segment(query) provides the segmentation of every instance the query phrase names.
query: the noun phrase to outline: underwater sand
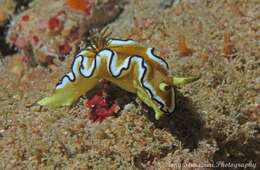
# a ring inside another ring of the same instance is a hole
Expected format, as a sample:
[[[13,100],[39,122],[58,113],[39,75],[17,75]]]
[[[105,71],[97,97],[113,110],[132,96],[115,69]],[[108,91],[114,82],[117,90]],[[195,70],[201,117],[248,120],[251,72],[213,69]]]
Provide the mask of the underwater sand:
[[[155,47],[155,53],[163,57],[169,64],[173,75],[201,75],[201,79],[196,82],[177,89],[176,102],[177,107],[175,113],[170,117],[156,122],[153,117],[153,111],[131,97],[114,96],[116,99],[127,100],[125,108],[121,110],[118,116],[109,118],[100,123],[94,123],[84,117],[84,107],[81,100],[71,108],[50,109],[31,105],[36,101],[51,94],[57,82],[64,73],[68,71],[72,59],[72,55],[61,66],[52,68],[52,72],[45,68],[39,67],[31,69],[21,65],[13,71],[19,75],[11,73],[8,64],[8,56],[0,66],[0,169],[117,169],[189,169],[197,169],[191,166],[202,166],[202,169],[213,169],[210,165],[221,165],[221,163],[233,163],[229,166],[248,165],[252,169],[259,167],[260,157],[260,123],[260,94],[260,53],[259,42],[260,38],[259,21],[260,17],[259,12],[260,4],[257,0],[245,1],[204,1],[184,0],[180,3],[176,2],[171,7],[164,9],[160,7],[160,0],[132,0],[125,4],[123,13],[112,23],[108,24],[112,33],[112,38],[132,38],[148,47]],[[188,56],[180,56],[180,48],[177,43],[183,35],[186,39],[188,48],[192,49],[192,54]],[[234,51],[227,55],[224,49],[224,34],[230,36],[230,42]],[[221,166],[214,169],[224,169]]]

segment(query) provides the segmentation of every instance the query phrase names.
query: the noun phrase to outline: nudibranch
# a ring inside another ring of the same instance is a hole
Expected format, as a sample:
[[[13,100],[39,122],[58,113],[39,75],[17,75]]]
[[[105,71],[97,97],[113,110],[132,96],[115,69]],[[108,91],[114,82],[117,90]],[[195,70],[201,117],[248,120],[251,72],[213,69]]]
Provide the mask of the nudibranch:
[[[52,96],[44,98],[38,102],[38,105],[55,107],[72,105],[78,98],[96,86],[100,79],[104,79],[111,82],[116,85],[125,90],[136,94],[143,102],[154,110],[155,114],[155,119],[158,120],[162,115],[174,112],[175,104],[174,85],[185,84],[196,80],[198,77],[174,77],[170,75],[168,63],[162,58],[154,54],[154,48],[146,48],[133,40],[108,39],[102,36],[98,36],[93,44],[78,53],[74,58],[71,68],[71,72],[65,74],[57,84],[54,94]]]

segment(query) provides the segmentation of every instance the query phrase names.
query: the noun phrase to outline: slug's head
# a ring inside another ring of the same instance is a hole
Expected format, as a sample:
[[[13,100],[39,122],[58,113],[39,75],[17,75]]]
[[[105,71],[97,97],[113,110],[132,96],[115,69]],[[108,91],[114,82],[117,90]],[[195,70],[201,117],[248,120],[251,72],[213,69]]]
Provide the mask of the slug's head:
[[[145,102],[151,107],[152,107],[155,112],[155,116],[156,120],[160,119],[161,116],[165,114],[172,114],[175,108],[175,98],[174,87],[184,85],[192,82],[200,78],[198,77],[178,77],[166,76],[162,74],[158,73],[156,73],[157,76],[152,79],[151,82],[151,92],[147,89],[148,94],[149,92],[151,97],[151,102],[149,103]],[[149,88],[149,84],[147,87]]]
[[[165,76],[165,74],[161,74],[161,72],[158,72],[154,75],[157,75],[151,81],[151,83],[153,87],[153,94],[151,98],[155,106],[153,107],[154,111],[155,109],[155,117],[157,120],[164,114],[172,114],[175,108],[175,98],[174,89],[171,77]],[[154,107],[158,108],[156,110]]]

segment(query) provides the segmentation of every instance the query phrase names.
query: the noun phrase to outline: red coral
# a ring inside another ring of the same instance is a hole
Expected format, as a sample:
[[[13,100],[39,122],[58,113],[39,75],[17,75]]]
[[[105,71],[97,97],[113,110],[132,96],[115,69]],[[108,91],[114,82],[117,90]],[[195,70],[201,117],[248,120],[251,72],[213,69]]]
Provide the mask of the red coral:
[[[26,15],[22,16],[21,20],[22,18],[22,21],[26,22],[29,21],[30,18],[29,15]]]
[[[33,36],[32,37],[32,43],[31,41],[32,45],[34,45],[34,46],[38,44],[39,40],[39,37],[35,35]]]
[[[67,42],[63,43],[65,44],[59,45],[59,51],[61,55],[65,55],[69,54],[72,50],[72,49],[71,45]]]
[[[63,27],[63,24],[61,20],[56,16],[55,17],[51,17],[48,22],[48,27],[50,31],[56,32],[60,31]]]
[[[119,111],[119,106],[115,104],[114,104],[110,107],[107,100],[103,97],[98,95],[96,95],[92,98],[84,101],[84,105],[91,108],[91,111],[89,113],[89,117],[92,121],[97,122],[101,122],[106,118],[111,116],[115,113]]]
[[[74,42],[74,41],[79,39],[80,33],[79,32],[79,28],[75,27],[73,28],[72,28],[68,37],[68,39],[70,42]]]

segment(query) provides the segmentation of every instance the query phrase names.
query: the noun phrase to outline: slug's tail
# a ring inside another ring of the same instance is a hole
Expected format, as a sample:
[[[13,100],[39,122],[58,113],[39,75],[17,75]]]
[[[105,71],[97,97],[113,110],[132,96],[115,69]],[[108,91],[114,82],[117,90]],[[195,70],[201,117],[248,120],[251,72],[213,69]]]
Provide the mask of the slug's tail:
[[[87,91],[91,89],[96,85],[97,81],[92,79],[91,81],[89,80],[83,80],[79,82],[68,82],[65,86],[65,87],[54,90],[56,91],[49,97],[45,97],[36,103],[42,106],[56,107],[65,106],[69,106],[73,104],[80,96],[84,95]]]
[[[73,104],[73,103],[79,96],[74,93],[74,90],[65,91],[67,90],[63,89],[60,90],[56,90],[53,95],[49,97],[45,97],[36,103],[42,106],[58,107],[61,106],[69,106]]]

